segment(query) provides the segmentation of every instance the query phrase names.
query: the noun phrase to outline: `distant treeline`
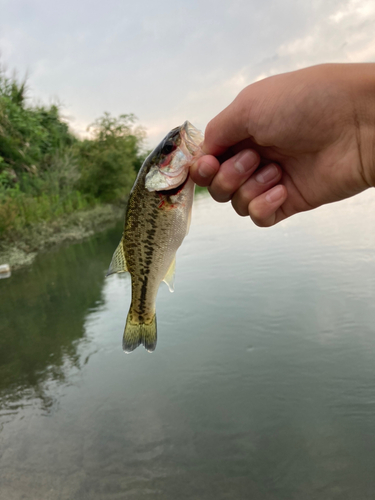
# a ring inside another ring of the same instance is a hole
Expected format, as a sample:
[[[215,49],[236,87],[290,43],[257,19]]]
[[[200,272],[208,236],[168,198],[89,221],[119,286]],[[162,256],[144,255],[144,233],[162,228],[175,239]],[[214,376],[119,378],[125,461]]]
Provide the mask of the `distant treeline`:
[[[75,136],[61,117],[59,107],[55,105],[47,106],[27,104],[27,81],[20,81],[15,77],[9,77],[4,70],[0,70],[0,237],[11,234],[12,230],[20,231],[29,225],[58,218],[64,214],[83,209],[98,203],[117,203],[126,198],[144,158],[143,142],[145,134],[142,128],[134,126],[135,118],[132,114],[120,115],[117,119],[106,112],[90,126],[91,138],[82,140]]]

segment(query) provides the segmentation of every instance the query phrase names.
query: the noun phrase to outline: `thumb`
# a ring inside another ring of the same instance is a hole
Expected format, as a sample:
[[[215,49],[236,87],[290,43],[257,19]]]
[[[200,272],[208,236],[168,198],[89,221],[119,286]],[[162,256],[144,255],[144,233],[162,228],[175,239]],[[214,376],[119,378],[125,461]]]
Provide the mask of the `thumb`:
[[[248,130],[249,123],[250,101],[248,97],[249,90],[251,85],[242,91],[235,99],[232,103],[211,120],[206,127],[204,140],[202,148],[205,154],[216,156],[223,154],[228,148],[250,137]]]

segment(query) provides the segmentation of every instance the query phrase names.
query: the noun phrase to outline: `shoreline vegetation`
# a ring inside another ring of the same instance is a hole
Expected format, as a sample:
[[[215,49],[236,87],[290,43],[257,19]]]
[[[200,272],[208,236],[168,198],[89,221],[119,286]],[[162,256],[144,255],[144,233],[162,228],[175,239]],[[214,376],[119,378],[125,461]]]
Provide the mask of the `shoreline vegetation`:
[[[123,221],[126,207],[117,205],[104,204],[102,205],[97,205],[89,209],[76,211],[48,222],[43,221],[39,223],[31,225],[21,233],[14,236],[12,240],[3,240],[0,244],[0,264],[9,264],[11,271],[22,268],[31,264],[39,253],[49,250],[59,245],[81,241],[95,234],[105,230],[117,223]]]
[[[28,102],[26,80],[20,82],[15,76],[9,77],[0,66],[0,264],[9,264],[14,269],[31,263],[37,252],[66,241],[80,240],[105,228],[123,217],[125,203],[138,171],[147,153],[144,148],[145,130],[135,124],[136,120],[133,114],[122,114],[118,118],[106,113],[89,126],[90,139],[81,139],[74,135],[63,118],[57,105],[34,105]]]

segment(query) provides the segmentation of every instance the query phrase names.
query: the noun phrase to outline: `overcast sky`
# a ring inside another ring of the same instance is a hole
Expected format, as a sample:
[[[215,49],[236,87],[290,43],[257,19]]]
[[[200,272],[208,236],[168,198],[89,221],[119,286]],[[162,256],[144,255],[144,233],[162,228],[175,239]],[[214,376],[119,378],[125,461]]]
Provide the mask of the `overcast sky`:
[[[113,114],[133,113],[147,130],[149,146],[154,146],[169,130],[187,119],[203,130],[210,119],[230,102],[244,86],[266,76],[322,62],[375,62],[375,0],[188,0],[108,0],[104,1],[74,0],[0,0],[0,62],[10,70],[16,69],[20,77],[29,74],[30,97],[44,103],[59,102],[73,129],[80,133],[106,110]]]

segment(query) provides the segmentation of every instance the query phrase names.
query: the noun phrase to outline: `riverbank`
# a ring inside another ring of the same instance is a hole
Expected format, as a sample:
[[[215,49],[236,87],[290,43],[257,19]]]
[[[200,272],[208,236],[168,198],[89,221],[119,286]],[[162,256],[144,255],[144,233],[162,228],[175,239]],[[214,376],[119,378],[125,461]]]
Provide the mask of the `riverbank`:
[[[0,264],[9,264],[12,270],[18,269],[32,263],[38,253],[45,251],[61,244],[82,240],[98,232],[103,231],[123,218],[125,210],[123,206],[105,204],[107,205],[98,205],[92,208],[75,212],[52,221],[40,223],[8,236],[8,238],[0,242]]]
[[[0,265],[7,264],[14,270],[30,265],[34,260],[38,253],[45,251],[59,245],[82,240],[107,229],[112,225],[124,219],[125,211],[125,204],[121,205],[107,204],[101,204],[86,210],[80,210],[51,221],[38,223],[22,230],[10,234],[0,242]],[[196,186],[196,195],[202,195],[207,194],[207,189]]]

